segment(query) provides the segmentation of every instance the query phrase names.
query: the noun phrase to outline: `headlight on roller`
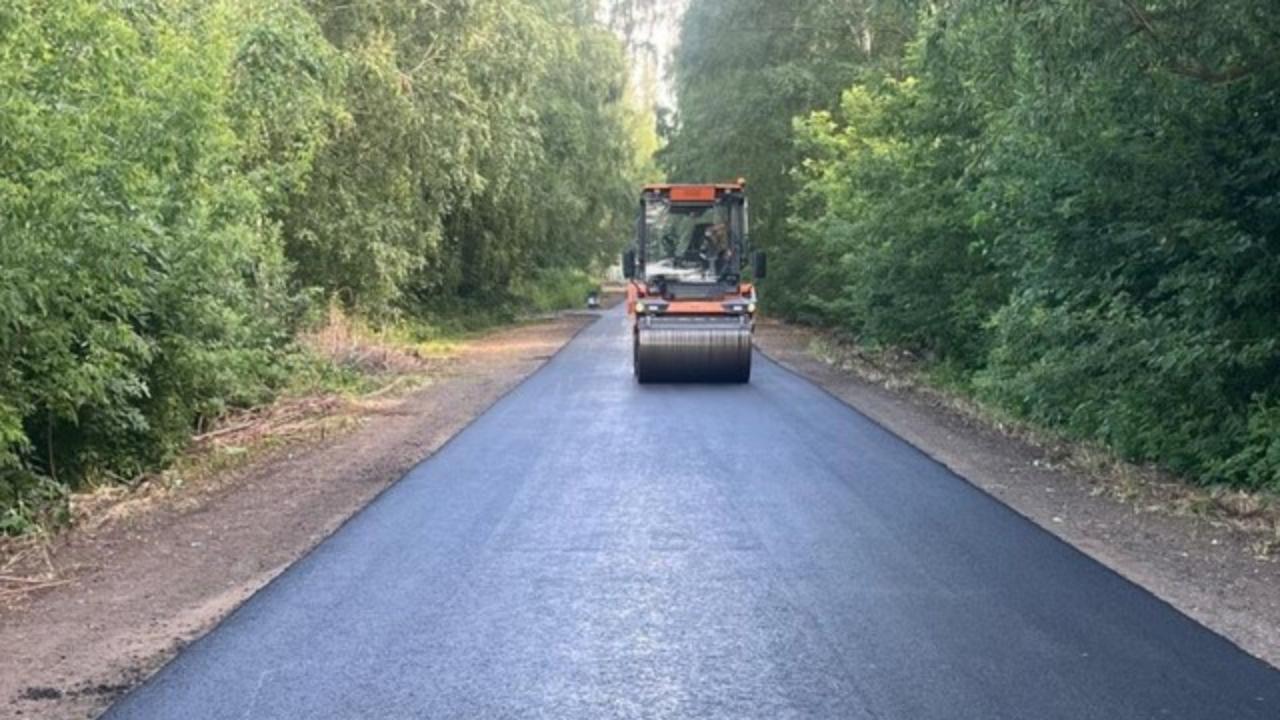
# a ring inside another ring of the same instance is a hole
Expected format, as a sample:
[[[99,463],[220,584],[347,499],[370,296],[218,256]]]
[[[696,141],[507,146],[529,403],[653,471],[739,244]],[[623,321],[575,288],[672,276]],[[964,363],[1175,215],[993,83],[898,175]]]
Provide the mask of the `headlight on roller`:
[[[635,312],[641,314],[645,312],[646,306],[644,302],[638,301],[635,305]]]
[[[747,312],[750,314],[754,314],[756,311],[756,303],[750,302],[747,306]]]

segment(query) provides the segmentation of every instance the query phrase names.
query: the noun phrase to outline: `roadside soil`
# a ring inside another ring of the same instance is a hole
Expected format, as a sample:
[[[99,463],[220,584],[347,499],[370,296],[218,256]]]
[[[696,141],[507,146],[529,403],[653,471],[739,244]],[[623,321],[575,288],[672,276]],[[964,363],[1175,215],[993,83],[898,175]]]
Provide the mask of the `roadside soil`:
[[[402,394],[379,393],[349,402],[321,399],[283,413],[286,422],[273,427],[309,422],[315,433],[294,433],[243,461],[171,492],[135,492],[139,497],[113,497],[109,506],[96,509],[109,519],[77,524],[19,562],[9,562],[0,594],[0,717],[45,718],[88,718],[97,716],[113,699],[141,681],[325,537],[391,483],[397,480],[539,367],[593,319],[589,314],[570,314],[498,330],[464,343],[448,360],[432,366],[427,384]]]
[[[1040,440],[976,411],[971,405],[916,382],[898,370],[848,351],[831,353],[831,341],[819,331],[768,320],[757,325],[756,346],[785,367],[809,379],[1019,513],[1257,657],[1280,668],[1280,564],[1276,557],[1275,506],[1243,494],[1214,493],[1190,487],[1154,470],[1110,461],[1089,467],[1090,450]]]

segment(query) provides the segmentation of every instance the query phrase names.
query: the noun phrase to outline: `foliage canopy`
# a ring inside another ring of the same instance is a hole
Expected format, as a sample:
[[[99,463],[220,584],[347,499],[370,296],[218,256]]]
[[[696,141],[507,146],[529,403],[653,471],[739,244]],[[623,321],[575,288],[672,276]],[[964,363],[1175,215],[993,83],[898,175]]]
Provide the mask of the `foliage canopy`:
[[[263,402],[283,383],[292,337],[316,301],[331,296],[374,319],[464,302],[496,305],[537,289],[539,279],[579,278],[611,253],[625,232],[631,188],[641,169],[635,149],[636,111],[625,95],[627,75],[621,43],[597,21],[592,0],[174,0],[165,2],[0,0],[0,531],[21,530],[38,508],[59,508],[67,489],[86,482],[130,480],[166,461],[197,430],[232,406]]]
[[[1130,459],[1156,462],[1204,481],[1280,489],[1280,124],[1280,5],[1262,0],[1207,3],[1182,0],[1056,0],[1048,2],[813,0],[791,3],[693,1],[675,66],[681,116],[665,160],[675,178],[745,173],[763,198],[756,241],[771,247],[786,272],[775,274],[768,296],[774,307],[803,320],[839,327],[867,344],[895,344],[921,353],[970,391],[1033,421],[1105,443]]]

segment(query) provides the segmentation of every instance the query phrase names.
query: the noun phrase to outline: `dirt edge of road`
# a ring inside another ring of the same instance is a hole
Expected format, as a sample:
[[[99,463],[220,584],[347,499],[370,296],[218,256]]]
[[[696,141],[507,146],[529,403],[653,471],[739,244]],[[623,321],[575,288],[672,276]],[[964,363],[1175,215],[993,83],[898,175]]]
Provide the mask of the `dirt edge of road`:
[[[596,318],[587,314],[567,314],[501,329],[467,342],[443,371],[424,386],[397,397],[382,397],[346,412],[344,430],[292,439],[222,473],[200,488],[190,488],[109,521],[67,531],[50,544],[51,562],[58,567],[59,581],[0,608],[0,712],[0,718],[95,718],[117,697],[143,680],[330,534],[416,464],[424,460],[544,364]]]
[[[819,331],[768,320],[757,326],[756,347],[780,365],[812,381],[842,401],[916,447],[1007,506],[1260,659],[1280,668],[1280,564],[1273,553],[1258,554],[1258,534],[1232,523],[1187,513],[1168,512],[1164,505],[1152,502],[1156,489],[1138,489],[1127,495],[1113,492],[1112,479],[1066,464],[1054,448],[1042,446],[995,424],[948,406],[934,394],[914,389],[885,373],[868,373],[847,362],[838,367],[818,352],[823,337]]]

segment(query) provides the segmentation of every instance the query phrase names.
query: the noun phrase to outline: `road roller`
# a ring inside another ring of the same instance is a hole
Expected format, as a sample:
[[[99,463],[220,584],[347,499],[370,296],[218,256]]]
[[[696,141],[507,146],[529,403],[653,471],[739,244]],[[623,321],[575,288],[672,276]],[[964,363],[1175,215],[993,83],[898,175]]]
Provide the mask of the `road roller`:
[[[641,383],[671,382],[746,383],[750,380],[753,332],[757,299],[755,284],[766,275],[766,259],[764,253],[749,254],[748,204],[744,180],[727,183],[703,184],[649,184],[642,190],[633,244],[622,255],[623,274],[627,281],[627,307],[633,323],[633,362],[635,378]]]

